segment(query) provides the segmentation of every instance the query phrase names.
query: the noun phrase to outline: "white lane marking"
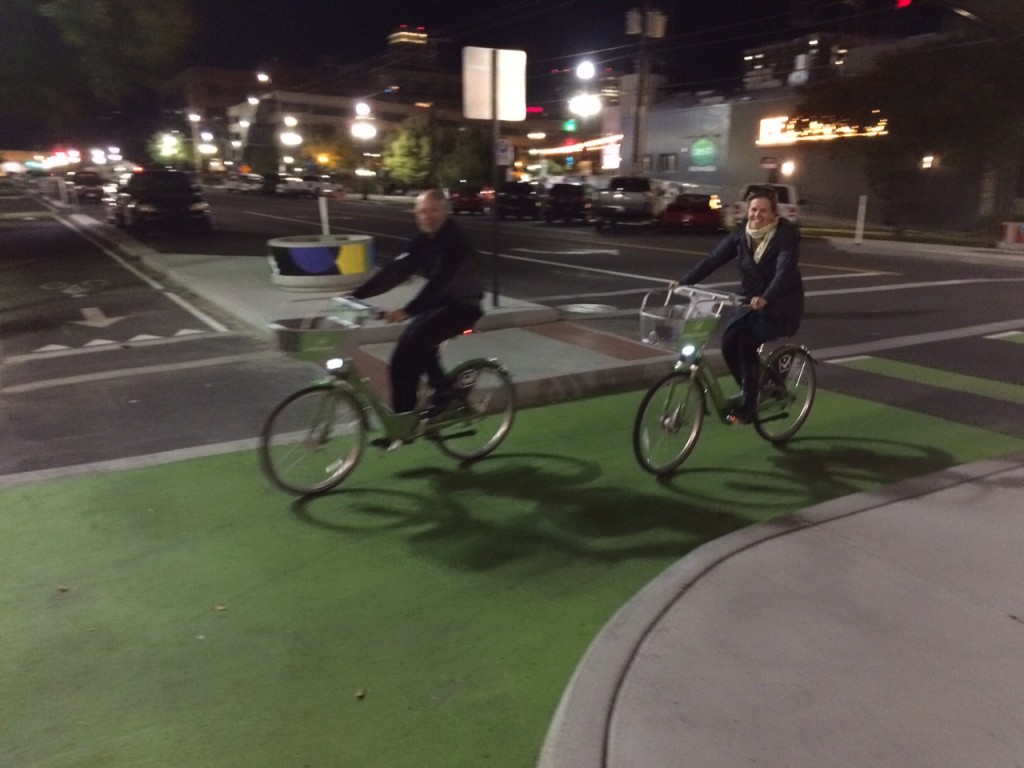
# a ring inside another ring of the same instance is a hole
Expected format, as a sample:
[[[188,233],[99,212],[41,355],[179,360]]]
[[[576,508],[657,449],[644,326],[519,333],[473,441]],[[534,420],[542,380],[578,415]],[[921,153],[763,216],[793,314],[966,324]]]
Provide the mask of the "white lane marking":
[[[176,294],[164,291],[164,295],[172,301],[177,304],[218,333],[225,333],[229,331],[227,327],[214,319]]]
[[[85,231],[62,219],[57,219],[65,226],[79,236],[87,240],[122,267],[151,287],[155,289],[212,329],[221,333],[228,332],[229,329],[176,294],[171,292],[160,283],[134,267],[124,260],[121,256]]]
[[[645,288],[636,288],[611,291],[580,293],[534,297],[518,297],[524,300],[540,303],[576,299],[613,296],[641,295],[651,289]],[[887,274],[880,272],[867,272],[863,273],[835,275],[828,276],[822,275],[803,278],[805,283],[816,280],[839,280],[870,276],[877,276]],[[723,282],[711,284],[705,282],[704,285],[722,287],[735,286],[735,283]],[[650,277],[646,279],[659,281],[667,285],[669,281],[662,278]],[[587,269],[585,266],[579,269]]]
[[[144,455],[20,473],[4,475],[0,475],[0,489],[22,484],[44,482],[60,478],[156,466],[196,458],[201,458],[242,451],[254,451],[259,443],[257,437],[168,451]]]
[[[622,251],[615,249],[591,249],[569,250],[560,250],[554,251],[520,248],[516,248],[515,251],[523,253],[545,255],[605,255],[620,256]]]
[[[6,394],[12,394],[37,391],[44,389],[122,378],[172,372],[265,359],[273,357],[273,352],[260,352],[210,358],[199,360],[115,370],[40,381],[3,387],[0,391]]]
[[[881,351],[965,338],[983,336],[1024,327],[1024,318],[1000,322],[992,323],[921,334],[905,336],[816,350],[811,350],[815,358],[832,362],[834,358],[845,358],[871,355]]]
[[[29,353],[8,356],[0,360],[0,367],[26,362],[87,353],[111,351],[116,347],[106,346],[91,346],[73,347],[55,344],[48,344]],[[117,343],[116,349],[141,347],[195,340],[197,336],[205,339],[210,338],[224,338],[223,334],[215,332],[186,329],[175,333],[173,337],[161,337],[145,335],[136,337],[128,341]]]
[[[107,317],[103,311],[97,307],[85,307],[80,310],[84,320],[69,321],[73,323],[93,328],[106,328],[123,319],[123,316]]]
[[[974,284],[1013,282],[1024,282],[1024,278],[980,278],[976,279],[947,280],[931,282],[922,282],[878,285],[856,288],[836,289],[807,292],[806,296],[811,297],[850,294],[882,292],[917,289],[926,289]]]
[[[985,336],[986,339],[996,340],[1000,340],[1006,338],[1013,338],[1022,335],[1024,331],[1019,330],[1015,331],[1009,331]]]
[[[371,234],[376,238],[385,238],[389,240],[399,240],[403,243],[409,242],[410,234],[393,234],[389,232],[380,232],[364,227],[342,226],[338,228],[348,231],[358,232],[360,234]],[[314,219],[302,219],[291,216],[275,216],[269,213],[257,213],[254,211],[246,211],[251,216],[258,216],[265,219],[273,219],[277,221],[290,221],[297,224],[310,224]],[[330,219],[334,220],[333,215]]]

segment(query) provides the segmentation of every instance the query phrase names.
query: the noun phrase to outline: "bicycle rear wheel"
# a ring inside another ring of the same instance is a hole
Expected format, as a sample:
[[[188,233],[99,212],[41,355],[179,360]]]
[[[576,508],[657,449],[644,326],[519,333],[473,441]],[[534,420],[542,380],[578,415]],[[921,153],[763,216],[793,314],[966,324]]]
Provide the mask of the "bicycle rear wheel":
[[[311,386],[295,392],[284,400],[271,412],[262,429],[259,447],[261,467],[268,478],[283,490],[300,495],[320,493],[337,486],[356,466],[365,447],[365,426],[360,403],[347,389],[328,383]]]
[[[645,395],[636,414],[633,432],[633,447],[638,462],[644,470],[660,476],[669,474],[676,470],[691,453],[701,432],[706,408],[705,394],[699,381],[687,371],[673,371],[654,384]]]
[[[816,373],[813,360],[807,350],[797,345],[786,345],[774,350],[762,361],[760,379],[758,407],[754,426],[760,436],[773,443],[783,443],[792,437],[805,423],[813,404],[816,392]]]
[[[460,364],[447,373],[462,401],[451,410],[443,413],[426,426],[427,436],[436,443],[443,453],[460,460],[476,460],[492,452],[506,437],[513,423],[517,407],[514,390],[509,374],[499,362],[492,360],[472,360]]]

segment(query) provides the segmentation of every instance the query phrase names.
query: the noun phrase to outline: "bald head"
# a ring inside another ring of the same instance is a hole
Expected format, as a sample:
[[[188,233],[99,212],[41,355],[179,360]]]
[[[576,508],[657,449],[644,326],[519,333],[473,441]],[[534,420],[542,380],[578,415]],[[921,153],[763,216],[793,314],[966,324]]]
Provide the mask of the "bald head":
[[[430,189],[420,193],[417,197],[414,211],[417,225],[420,231],[428,235],[432,235],[439,231],[446,221],[448,216],[447,201],[440,189]]]

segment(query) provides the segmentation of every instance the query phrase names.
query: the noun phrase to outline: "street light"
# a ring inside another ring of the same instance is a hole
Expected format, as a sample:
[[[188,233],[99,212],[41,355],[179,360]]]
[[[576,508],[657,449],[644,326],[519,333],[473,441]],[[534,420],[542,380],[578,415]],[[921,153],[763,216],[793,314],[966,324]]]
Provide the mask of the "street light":
[[[571,112],[583,118],[591,117],[599,113],[602,107],[601,101],[599,96],[593,94],[581,93],[571,98],[568,105]]]
[[[590,60],[585,60],[578,65],[576,69],[576,76],[582,80],[592,80],[596,73],[595,65]]]

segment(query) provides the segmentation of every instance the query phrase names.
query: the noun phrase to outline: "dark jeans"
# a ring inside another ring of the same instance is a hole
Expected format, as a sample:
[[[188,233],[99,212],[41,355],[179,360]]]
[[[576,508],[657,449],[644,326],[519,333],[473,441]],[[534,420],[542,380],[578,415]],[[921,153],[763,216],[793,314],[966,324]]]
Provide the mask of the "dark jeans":
[[[409,320],[400,337],[391,359],[390,368],[393,408],[396,413],[412,411],[416,405],[417,390],[420,378],[425,373],[433,389],[444,388],[447,384],[438,354],[440,343],[471,328],[481,318],[482,312],[478,305],[452,303],[417,315]]]
[[[766,341],[763,325],[743,322],[736,322],[727,327],[722,338],[722,355],[733,377],[740,386],[742,395],[741,409],[752,413],[756,408],[758,394],[759,374],[758,348]]]

